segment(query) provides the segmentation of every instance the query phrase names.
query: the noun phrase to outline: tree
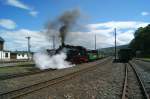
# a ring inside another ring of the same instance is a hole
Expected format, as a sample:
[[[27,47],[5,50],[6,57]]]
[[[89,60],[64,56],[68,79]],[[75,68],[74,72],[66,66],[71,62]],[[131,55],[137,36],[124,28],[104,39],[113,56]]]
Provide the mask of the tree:
[[[135,52],[139,51],[141,53],[140,56],[145,57],[150,57],[150,23],[149,25],[143,28],[143,27],[138,28],[135,32],[134,35],[134,39],[131,41],[130,46]]]

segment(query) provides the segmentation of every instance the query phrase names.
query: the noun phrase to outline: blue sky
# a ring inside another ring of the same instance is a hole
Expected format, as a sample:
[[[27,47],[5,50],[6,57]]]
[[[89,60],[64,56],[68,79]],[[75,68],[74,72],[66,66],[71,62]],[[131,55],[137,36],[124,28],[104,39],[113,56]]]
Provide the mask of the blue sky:
[[[0,0],[0,36],[1,36],[5,39],[6,43],[6,49],[11,50],[26,50],[26,40],[22,38],[23,40],[21,40],[22,39],[15,37],[19,35],[23,37],[27,35],[33,36],[33,45],[32,49],[35,50],[39,49],[38,47],[34,47],[38,44],[38,42],[40,47],[44,47],[48,46],[46,44],[44,45],[39,43],[40,42],[46,42],[46,41],[43,36],[43,40],[38,40],[40,36],[36,36],[41,34],[37,33],[41,31],[44,29],[44,24],[49,20],[54,20],[65,11],[73,9],[80,9],[81,14],[81,18],[80,19],[79,24],[87,27],[88,32],[86,34],[92,35],[91,32],[95,32],[98,36],[97,35],[99,46],[99,48],[111,46],[114,44],[111,42],[113,38],[109,34],[113,32],[113,28],[116,27],[118,28],[118,40],[118,44],[120,45],[129,43],[133,38],[133,34],[136,29],[140,26],[144,26],[148,24],[149,24],[150,20],[150,8],[149,3],[150,5],[150,0]],[[78,35],[75,42],[74,40],[72,43],[77,45],[80,44],[88,48],[92,48],[92,43],[91,43],[93,38],[89,38],[89,42],[85,42],[82,40],[86,38],[81,38],[80,36],[84,35],[82,31],[75,31]],[[103,39],[106,39],[107,37],[108,41],[103,42]],[[19,44],[23,45],[21,47],[17,47],[18,43]],[[124,37],[125,34],[127,36],[126,40],[122,37]],[[15,35],[16,36],[14,37],[8,37],[11,35]],[[29,34],[25,34],[25,32],[30,32]],[[106,27],[105,31],[102,27]],[[127,27],[129,26],[133,27],[131,28]],[[89,43],[91,44],[89,47]],[[111,41],[108,40],[111,39]],[[113,24],[115,25],[110,25]]]

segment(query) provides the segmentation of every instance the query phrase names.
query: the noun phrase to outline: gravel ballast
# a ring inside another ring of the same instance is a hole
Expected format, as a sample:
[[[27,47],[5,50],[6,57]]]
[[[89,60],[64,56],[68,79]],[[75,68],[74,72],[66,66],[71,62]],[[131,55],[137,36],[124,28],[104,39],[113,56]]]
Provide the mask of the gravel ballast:
[[[147,62],[139,60],[133,60],[132,64],[135,66],[138,71],[139,74],[142,80],[147,92],[148,92],[148,93],[150,97],[150,62]]]
[[[122,94],[123,83],[124,79],[124,65],[120,63],[112,63],[112,61],[108,61],[105,65],[98,64],[100,65],[95,69],[85,73],[84,74],[82,73],[75,77],[69,80],[43,89],[39,91],[37,91],[31,94],[24,96],[24,98],[21,97],[20,99],[120,99]]]
[[[131,99],[144,99],[144,97],[141,90],[140,86],[141,86],[134,71],[130,65],[127,66],[128,70],[128,98]]]
[[[80,70],[90,67],[95,66],[93,65],[99,64],[109,59],[110,61],[110,58],[107,58],[93,62],[89,63],[87,63],[79,65],[69,68],[57,70],[52,71],[48,72],[45,72],[33,75],[30,75],[22,77],[17,77],[12,79],[2,80],[0,82],[0,94],[4,93],[18,89],[22,88],[35,84],[49,80],[59,77],[60,77],[67,74]]]

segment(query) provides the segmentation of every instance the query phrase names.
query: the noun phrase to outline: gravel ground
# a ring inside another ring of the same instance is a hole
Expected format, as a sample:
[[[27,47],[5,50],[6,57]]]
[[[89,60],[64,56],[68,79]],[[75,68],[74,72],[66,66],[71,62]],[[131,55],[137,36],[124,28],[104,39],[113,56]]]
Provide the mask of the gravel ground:
[[[21,97],[20,99],[120,99],[122,94],[122,90],[124,77],[124,65],[120,63],[112,63],[112,61],[109,61],[108,63],[102,66],[103,65],[99,65],[99,67],[94,70],[92,70],[83,74],[83,73],[67,81],[65,81],[62,83],[57,84],[46,88],[28,95],[24,96],[24,98]]]
[[[67,74],[83,69],[93,66],[97,64],[99,64],[109,59],[110,61],[110,58],[104,58],[106,59],[99,60],[94,62],[82,64],[69,68],[57,70],[51,71],[49,72],[45,72],[33,75],[26,76],[22,77],[17,77],[12,79],[2,80],[0,82],[0,94],[3,93],[18,89],[22,88],[38,83],[49,80],[59,77],[60,77]]]
[[[146,89],[149,95],[150,95],[150,62],[146,62],[138,60],[133,60],[133,65],[135,65],[137,70],[138,70],[138,72],[140,76],[141,77],[145,87],[146,87]]]
[[[127,69],[128,67],[128,98],[131,99],[144,99],[143,94],[142,96],[142,92],[140,88],[140,85],[134,72],[132,68],[128,65]]]

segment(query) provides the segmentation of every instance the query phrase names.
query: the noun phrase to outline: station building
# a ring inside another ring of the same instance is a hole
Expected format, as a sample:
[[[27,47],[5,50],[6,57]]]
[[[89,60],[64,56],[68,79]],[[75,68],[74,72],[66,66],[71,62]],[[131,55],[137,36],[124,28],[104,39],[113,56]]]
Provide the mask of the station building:
[[[3,38],[1,36],[0,38],[0,61],[4,61],[17,60],[23,60],[32,59],[33,55],[33,53],[30,53],[29,58],[28,59],[28,55],[29,53],[26,51],[9,51],[4,49],[4,44],[5,42]]]
[[[24,60],[31,59],[32,59],[33,53],[31,52],[28,58],[28,53],[29,55],[28,51],[14,51],[10,53],[12,54],[9,56],[11,56],[10,59]]]

